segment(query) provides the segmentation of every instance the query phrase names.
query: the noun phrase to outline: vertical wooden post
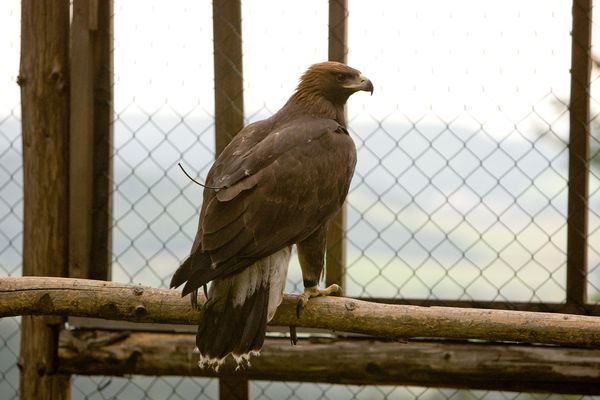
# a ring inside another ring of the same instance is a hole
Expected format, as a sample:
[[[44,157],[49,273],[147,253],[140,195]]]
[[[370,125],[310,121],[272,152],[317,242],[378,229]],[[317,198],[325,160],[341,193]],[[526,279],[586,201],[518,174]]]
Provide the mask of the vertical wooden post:
[[[592,60],[590,52],[591,46],[592,0],[573,0],[572,13],[572,36],[570,110],[569,161],[568,223],[567,232],[567,304],[573,312],[582,312],[583,306],[587,301],[587,258],[588,212],[590,113],[590,102],[589,91]]]
[[[348,4],[347,0],[329,0],[329,18],[328,23],[329,27],[328,46],[328,59],[331,61],[335,61],[345,63],[347,62],[348,46],[347,47],[348,27]]]
[[[21,58],[18,82],[21,87],[23,150],[24,196],[23,275],[67,276],[68,241],[68,143],[69,121],[69,57],[69,0],[23,0],[21,4]],[[24,317],[21,325],[20,380],[20,399],[70,399],[70,376],[56,374],[58,332],[63,318]]]
[[[346,206],[343,207],[330,223],[327,236],[326,271],[325,278],[327,286],[335,283],[341,286],[343,292],[345,287],[346,243],[345,235],[346,233]],[[346,63],[348,50],[347,43],[347,31],[348,11],[347,0],[329,0],[329,28],[328,51],[328,60]]]
[[[91,21],[97,20],[96,28],[92,30],[93,48],[93,75],[94,79],[93,86],[94,113],[93,118],[93,166],[92,243],[90,257],[90,270],[87,277],[91,279],[111,280],[112,246],[112,194],[113,172],[112,158],[113,148],[113,26],[114,5],[113,0],[94,0],[92,9],[97,10],[95,19],[92,15]]]
[[[93,168],[93,52],[89,26],[90,4],[89,0],[73,0],[73,19],[71,29],[71,95],[70,146],[72,150],[70,154],[70,193],[69,201],[70,205],[69,226],[69,276],[76,278],[87,278],[90,268],[90,256],[92,241],[92,220],[93,176],[92,172]]]
[[[241,376],[231,375],[226,376],[221,376],[219,379],[219,395],[220,399],[225,400],[247,400],[249,397],[249,387],[247,378]]]
[[[111,206],[111,196],[112,108],[112,0],[73,0],[73,18],[71,30],[71,101],[70,146],[73,150],[70,155],[70,181],[69,252],[69,277],[109,280],[110,270],[111,234],[110,230]]]
[[[213,29],[214,51],[215,119],[215,130],[216,156],[220,153],[232,139],[244,126],[243,71],[241,16],[241,0],[213,0]],[[249,385],[247,378],[240,376],[225,376],[219,378],[219,398],[224,400],[229,399],[244,400],[248,399]]]
[[[220,153],[233,137],[243,128],[244,120],[242,47],[241,16],[241,0],[213,0],[214,65],[215,95],[215,120],[216,154]]]

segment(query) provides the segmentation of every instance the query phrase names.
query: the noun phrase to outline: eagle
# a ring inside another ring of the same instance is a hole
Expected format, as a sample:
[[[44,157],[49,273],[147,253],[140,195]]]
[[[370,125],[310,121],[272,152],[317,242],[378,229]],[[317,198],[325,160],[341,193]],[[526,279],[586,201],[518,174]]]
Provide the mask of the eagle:
[[[172,289],[184,284],[182,296],[192,293],[192,305],[197,304],[198,289],[203,288],[207,298],[201,311],[195,351],[200,353],[199,367],[218,369],[230,353],[238,366],[247,366],[251,355],[258,355],[264,342],[267,324],[273,317],[282,300],[292,246],[296,245],[303,278],[304,290],[298,301],[299,311],[311,297],[331,295],[341,289],[336,284],[321,290],[318,285],[323,270],[328,223],[342,207],[348,192],[356,162],[356,148],[347,130],[344,107],[349,96],[358,91],[373,92],[373,83],[357,70],[339,62],[323,62],[310,66],[302,76],[295,91],[283,107],[269,118],[247,125],[232,140],[216,159],[206,178],[197,233],[189,256],[177,269],[170,283]]]

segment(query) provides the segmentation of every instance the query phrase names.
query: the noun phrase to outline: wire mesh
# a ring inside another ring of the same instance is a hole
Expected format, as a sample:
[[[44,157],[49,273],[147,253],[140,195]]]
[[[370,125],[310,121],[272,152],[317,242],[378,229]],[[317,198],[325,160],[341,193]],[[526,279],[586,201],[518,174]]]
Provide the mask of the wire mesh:
[[[432,400],[436,399],[451,400],[560,400],[572,397],[554,394],[542,394],[471,390],[429,388],[412,386],[395,387],[389,386],[366,386],[298,383],[264,382],[253,382],[251,386],[251,395],[253,399],[260,400],[286,399],[293,400],[331,400],[336,399],[359,400],[377,399],[396,400],[414,399],[421,400]],[[574,396],[575,398],[583,400],[587,396]]]
[[[18,70],[19,50],[19,1],[12,0],[5,3],[4,7],[0,8],[0,25],[3,33],[0,37],[0,50],[3,54],[3,61],[0,65],[0,133],[0,276],[17,276],[21,274],[23,215],[23,189],[20,126],[20,118],[19,87],[15,84]],[[17,366],[20,344],[20,318],[0,318],[0,391],[7,399],[18,398],[19,372]]]
[[[435,12],[426,13],[423,5],[409,5],[397,14],[365,6],[354,15],[353,26],[364,26],[376,17],[379,29],[351,30],[352,55],[377,60],[375,75],[396,76],[394,84],[381,86],[382,98],[395,98],[395,102],[366,106],[353,113],[351,104],[352,126],[359,143],[359,164],[349,200],[350,210],[348,227],[350,292],[361,296],[404,297],[435,299],[492,300],[541,302],[565,301],[565,284],[567,192],[567,107],[564,98],[569,82],[569,55],[570,7],[568,3],[520,6],[517,2],[489,4],[436,3]],[[380,35],[393,36],[401,52],[383,52],[367,45]]]
[[[186,256],[196,228],[201,196],[201,191],[183,175],[177,165],[180,161],[188,170],[206,174],[214,158],[214,119],[211,2],[187,2],[178,7],[162,2],[133,2],[115,1],[114,32],[114,82],[113,225],[112,229],[113,241],[112,279],[116,281],[147,284],[156,287],[167,287],[174,269]],[[79,376],[72,381],[74,398],[148,398],[218,398],[215,379],[134,377],[130,379],[92,378]],[[187,23],[179,23],[185,15]]]
[[[588,252],[589,261],[588,266],[588,271],[590,278],[588,281],[588,290],[589,300],[595,302],[600,302],[600,184],[600,127],[599,123],[600,109],[600,59],[598,45],[594,46],[598,31],[594,29],[592,39],[593,37],[591,53],[593,59],[590,88],[591,127],[591,133],[589,137],[590,144],[589,193],[589,203]],[[598,21],[597,9],[594,9],[594,21]],[[597,28],[595,23],[593,28]]]
[[[346,293],[351,296],[455,300],[565,302],[570,42],[570,3],[562,1],[457,2],[430,1],[395,4],[349,1],[349,64],[362,70],[375,82],[375,96],[354,95],[348,106],[349,126],[358,148],[358,163],[348,200]],[[112,278],[117,281],[166,287],[176,266],[187,254],[196,229],[202,191],[178,171],[177,162],[204,178],[215,156],[211,2],[180,3],[115,1],[115,35],[113,245]],[[326,1],[288,2],[268,1],[242,5],[245,118],[247,123],[268,117],[285,102],[307,64],[327,58],[327,5]],[[14,84],[18,69],[19,1],[11,0],[0,8],[1,44],[5,62],[0,64],[0,222],[0,275],[21,274],[22,208],[22,176],[18,87]],[[251,382],[252,399],[409,399],[552,399],[593,397],[407,387],[386,387],[269,382]],[[168,377],[76,377],[73,386],[74,399],[143,398],[218,398],[216,380]],[[588,243],[588,300],[600,302],[600,203],[599,68],[593,68],[591,89],[592,119]],[[9,398],[18,397],[19,318],[0,319],[0,391]],[[287,291],[301,290],[301,273],[294,259],[288,277]]]

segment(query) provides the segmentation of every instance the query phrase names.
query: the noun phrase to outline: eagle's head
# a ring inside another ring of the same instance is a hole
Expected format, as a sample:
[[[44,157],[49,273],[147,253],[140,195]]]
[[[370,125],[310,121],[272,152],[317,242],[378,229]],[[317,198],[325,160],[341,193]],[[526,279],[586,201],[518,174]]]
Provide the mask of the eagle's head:
[[[373,83],[359,71],[344,64],[337,62],[330,61],[311,65],[302,76],[296,92],[302,92],[320,95],[336,105],[341,105],[345,104],[349,96],[358,91],[364,91],[373,92]]]

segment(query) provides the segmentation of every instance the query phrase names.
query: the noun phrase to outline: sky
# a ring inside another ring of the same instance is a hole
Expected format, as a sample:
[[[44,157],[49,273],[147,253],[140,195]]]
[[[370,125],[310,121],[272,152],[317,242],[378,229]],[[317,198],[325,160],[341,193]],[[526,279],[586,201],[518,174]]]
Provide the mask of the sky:
[[[350,104],[350,109],[359,112],[367,107],[376,119],[392,114],[420,117],[430,107],[443,117],[452,116],[466,108],[470,113],[485,117],[499,106],[510,119],[517,121],[550,92],[562,97],[567,96],[570,43],[570,1],[452,1],[429,0],[417,2],[376,0],[367,2],[349,0],[349,64],[361,70],[374,81],[377,95],[372,98],[356,97]],[[154,110],[166,102],[177,110],[192,107],[199,102],[210,113],[212,106],[212,15],[210,2],[170,1],[115,1],[115,68],[117,77],[116,108],[125,107],[134,97],[143,109]],[[327,27],[326,0],[301,1],[249,1],[243,5],[245,96],[248,113],[264,104],[275,110],[285,101],[297,83],[297,78],[309,64],[325,60],[327,56]],[[0,65],[1,104],[4,112],[18,102],[18,91],[13,87],[18,70],[19,1],[7,0],[0,3],[3,61]]]
[[[517,121],[550,92],[563,97],[567,94],[570,46],[570,4],[565,1],[492,2],[456,1],[428,1],[419,2],[349,1],[349,64],[361,70],[374,81],[377,97],[353,99],[349,109],[361,111],[368,104],[369,112],[377,119],[402,109],[401,114],[418,117],[430,107],[444,117],[452,116],[466,108],[473,114],[486,117],[500,106],[510,119]],[[212,55],[211,2],[116,2],[117,21],[115,28],[117,43],[116,69],[122,77],[119,84],[123,93],[135,93],[137,100],[145,98],[150,109],[164,100],[176,107],[193,104],[199,100],[208,105],[211,100]],[[265,103],[272,110],[283,104],[297,83],[297,78],[309,64],[325,60],[327,56],[327,27],[326,0],[301,2],[287,1],[254,1],[243,5],[243,32],[244,70],[246,81],[245,99],[249,112]],[[118,48],[136,49],[119,53]]]

